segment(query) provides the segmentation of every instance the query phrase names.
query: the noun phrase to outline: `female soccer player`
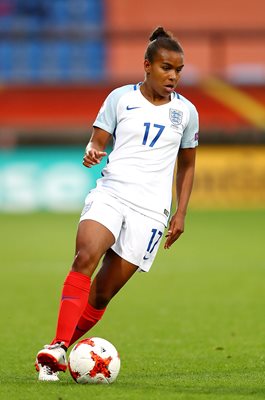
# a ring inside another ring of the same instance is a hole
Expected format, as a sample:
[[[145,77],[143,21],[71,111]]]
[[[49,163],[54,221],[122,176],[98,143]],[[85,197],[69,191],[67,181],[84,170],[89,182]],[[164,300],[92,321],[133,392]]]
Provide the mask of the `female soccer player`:
[[[95,189],[91,190],[87,197],[81,216],[76,239],[76,252],[72,267],[64,282],[55,339],[37,354],[36,366],[40,380],[59,380],[57,371],[65,371],[67,367],[66,358],[66,349],[95,325],[102,317],[109,302],[134,274],[138,270],[149,271],[158,249],[164,230],[168,226],[164,248],[168,250],[184,231],[184,221],[192,188],[195,165],[195,150],[198,143],[198,114],[193,104],[175,91],[184,65],[183,51],[179,43],[169,33],[159,26],[151,35],[149,44],[146,50],[144,62],[145,79],[142,83],[120,87],[111,92],[103,104],[93,125],[92,136],[86,148],[83,164],[89,168],[100,163],[103,157],[107,156],[105,149],[112,136],[114,145],[105,167]],[[173,174],[177,158],[177,207],[170,219]],[[91,283],[91,278],[102,256],[104,256],[101,268]]]

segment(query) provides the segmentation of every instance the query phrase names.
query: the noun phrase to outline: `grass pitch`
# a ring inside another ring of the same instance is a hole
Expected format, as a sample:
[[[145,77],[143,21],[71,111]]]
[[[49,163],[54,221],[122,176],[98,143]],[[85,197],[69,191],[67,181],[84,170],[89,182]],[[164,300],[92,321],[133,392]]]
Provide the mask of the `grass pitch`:
[[[1,237],[1,270],[0,274],[1,300],[1,326],[0,399],[33,400],[49,399],[53,400],[108,399],[154,400],[158,399],[217,400],[264,399],[265,395],[265,295],[265,266],[264,241],[265,211],[190,211],[186,223],[186,231],[179,241],[167,252],[161,247],[156,261],[148,274],[137,274],[110,305],[102,321],[90,331],[90,336],[99,336],[110,340],[119,350],[121,358],[121,370],[117,381],[111,385],[76,385],[68,372],[63,374],[59,383],[38,382],[33,364],[37,351],[54,336],[61,286],[72,260],[78,215],[48,214],[10,215],[0,215]]]

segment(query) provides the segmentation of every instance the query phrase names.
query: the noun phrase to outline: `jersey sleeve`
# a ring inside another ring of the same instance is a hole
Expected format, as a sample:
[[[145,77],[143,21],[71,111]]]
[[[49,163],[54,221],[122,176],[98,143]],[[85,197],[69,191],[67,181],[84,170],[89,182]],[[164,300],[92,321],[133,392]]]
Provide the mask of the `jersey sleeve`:
[[[188,105],[190,113],[189,118],[188,124],[184,130],[183,135],[180,146],[182,148],[193,148],[197,146],[198,146],[198,140],[199,124],[199,120],[198,113],[196,109],[192,103],[189,103]]]
[[[113,134],[116,128],[117,122],[117,107],[119,100],[123,94],[132,89],[132,85],[128,85],[121,87],[114,90],[108,95],[99,111],[95,121],[92,126],[100,128],[106,131],[111,134]]]

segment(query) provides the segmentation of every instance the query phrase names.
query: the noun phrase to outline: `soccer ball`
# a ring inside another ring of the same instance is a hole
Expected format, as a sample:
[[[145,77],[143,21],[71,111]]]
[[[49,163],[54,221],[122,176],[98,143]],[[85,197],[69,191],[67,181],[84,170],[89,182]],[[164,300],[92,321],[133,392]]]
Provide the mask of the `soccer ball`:
[[[120,367],[120,360],[119,355],[115,347],[108,341],[104,339],[96,337],[92,337],[80,341],[74,346],[69,356],[68,364],[71,375],[76,382],[80,384],[95,383],[101,383],[108,384],[114,382],[119,373]]]

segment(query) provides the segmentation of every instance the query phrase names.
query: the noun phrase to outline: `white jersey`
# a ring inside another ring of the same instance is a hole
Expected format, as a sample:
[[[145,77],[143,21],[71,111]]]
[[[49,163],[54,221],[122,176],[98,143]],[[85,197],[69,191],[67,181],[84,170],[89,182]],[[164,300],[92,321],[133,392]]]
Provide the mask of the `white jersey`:
[[[175,164],[179,148],[195,148],[198,144],[198,115],[195,106],[182,96],[174,92],[171,97],[171,101],[162,105],[155,106],[143,96],[140,90],[140,84],[136,85],[127,85],[112,91],[106,99],[93,125],[106,131],[113,135],[113,149],[108,158],[108,162],[102,173],[102,177],[97,182],[97,189],[106,191],[124,202],[132,208],[167,225],[168,218],[170,213],[172,194],[172,184]]]

